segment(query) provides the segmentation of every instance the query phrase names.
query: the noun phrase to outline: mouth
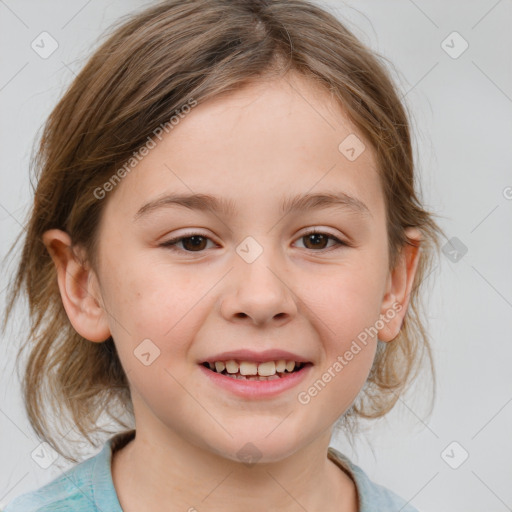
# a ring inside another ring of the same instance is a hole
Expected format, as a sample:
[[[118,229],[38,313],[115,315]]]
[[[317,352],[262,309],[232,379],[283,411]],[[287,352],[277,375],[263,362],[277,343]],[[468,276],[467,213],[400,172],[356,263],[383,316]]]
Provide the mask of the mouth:
[[[295,388],[305,381],[312,370],[313,363],[306,361],[297,361],[281,359],[272,361],[268,359],[269,355],[260,355],[260,357],[254,357],[250,360],[240,360],[232,357],[225,361],[214,360],[198,362],[198,367],[208,380],[210,384],[244,400],[266,400],[275,398]]]
[[[275,361],[269,361],[258,363],[251,361],[247,361],[227,360],[229,361],[202,362],[201,365],[213,373],[222,375],[229,378],[247,381],[267,381],[285,379],[292,374],[300,373],[307,367],[313,366],[311,362],[301,362],[281,360]]]

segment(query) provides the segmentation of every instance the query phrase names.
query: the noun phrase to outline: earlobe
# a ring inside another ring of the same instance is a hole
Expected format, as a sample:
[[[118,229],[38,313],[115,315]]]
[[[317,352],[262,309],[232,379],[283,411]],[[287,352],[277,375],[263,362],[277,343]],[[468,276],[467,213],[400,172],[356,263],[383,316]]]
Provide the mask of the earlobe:
[[[406,235],[410,242],[403,246],[394,269],[389,275],[387,280],[386,291],[381,308],[381,318],[384,325],[378,332],[378,339],[382,341],[392,341],[399,333],[406,313],[409,305],[411,291],[418,267],[421,250],[420,244],[422,239],[421,232],[415,228],[406,228]]]
[[[100,293],[96,290],[97,278],[92,269],[84,264],[82,259],[73,251],[71,238],[66,232],[58,229],[50,229],[43,234],[42,239],[56,267],[58,284],[62,301],[68,317],[75,330],[83,337],[94,342],[101,342],[111,337],[106,310],[101,306],[101,296],[95,297]]]

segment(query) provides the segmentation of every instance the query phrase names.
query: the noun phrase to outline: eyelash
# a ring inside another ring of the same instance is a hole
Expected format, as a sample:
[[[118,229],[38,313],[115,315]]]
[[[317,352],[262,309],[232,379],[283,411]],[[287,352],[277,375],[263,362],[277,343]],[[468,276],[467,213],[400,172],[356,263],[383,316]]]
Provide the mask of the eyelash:
[[[200,251],[193,251],[181,250],[176,247],[182,240],[196,236],[210,240],[210,238],[200,233],[187,233],[185,235],[168,240],[159,246],[168,248],[172,251],[191,253],[189,254],[205,252],[204,250]],[[319,231],[314,229],[312,229],[301,235],[298,239],[301,239],[307,236],[314,235],[322,235],[327,236],[327,238],[335,241],[337,246],[334,250],[340,249],[344,246],[349,247],[349,244],[326,232]],[[318,250],[310,249],[311,251],[320,253],[329,251],[333,249],[332,247],[330,248],[322,249]]]

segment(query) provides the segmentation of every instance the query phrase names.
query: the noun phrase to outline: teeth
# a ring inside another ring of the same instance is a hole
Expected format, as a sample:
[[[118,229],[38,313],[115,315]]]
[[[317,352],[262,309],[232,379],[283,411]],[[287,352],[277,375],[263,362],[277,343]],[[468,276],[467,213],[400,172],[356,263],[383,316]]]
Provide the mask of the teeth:
[[[227,374],[236,375],[236,378],[241,378],[245,380],[246,376],[253,377],[249,380],[257,380],[257,376],[264,377],[274,377],[279,378],[278,373],[293,372],[296,366],[299,366],[303,363],[297,363],[294,361],[281,360],[258,363],[250,361],[242,361],[238,362],[234,360],[229,360],[227,361],[219,361],[207,363],[211,369],[221,374],[225,369]]]
[[[241,380],[252,380],[250,381],[256,380],[260,381],[271,380],[279,379],[281,378],[277,375],[267,376],[245,376],[238,374],[234,374],[236,375],[230,375],[231,378],[233,378]]]
[[[254,362],[244,362],[244,361],[239,364],[240,370],[240,374],[243,375],[257,375],[258,373],[258,364]]]
[[[276,366],[274,361],[268,361],[270,362],[260,363],[258,366],[258,374],[261,376],[270,376],[275,375],[276,371]]]
[[[225,363],[227,373],[233,374],[238,372],[239,368],[239,366],[237,362],[233,360],[230,360]]]
[[[276,372],[284,372],[286,368],[286,361],[284,360],[278,360],[276,364]]]

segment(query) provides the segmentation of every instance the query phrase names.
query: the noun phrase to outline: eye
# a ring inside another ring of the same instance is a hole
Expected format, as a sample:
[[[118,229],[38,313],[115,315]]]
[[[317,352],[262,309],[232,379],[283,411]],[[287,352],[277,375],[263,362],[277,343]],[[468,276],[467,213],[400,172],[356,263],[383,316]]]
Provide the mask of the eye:
[[[184,236],[178,237],[169,240],[159,245],[163,247],[168,247],[174,251],[178,251],[177,245],[182,243],[184,248],[186,252],[199,252],[205,248],[205,241],[210,240],[209,238],[205,236],[198,233],[192,233]]]
[[[327,233],[313,229],[299,237],[299,241],[305,239],[307,244],[311,244],[315,248],[321,250],[319,251],[325,250],[325,242],[328,242],[329,239],[335,242],[334,246],[347,246],[348,244],[342,241],[334,236]]]
[[[191,233],[186,235],[168,240],[159,245],[162,247],[167,247],[174,251],[179,251],[178,244],[182,244],[182,249],[186,252],[201,252],[206,249],[207,241],[211,241],[211,239],[199,233]],[[298,240],[306,239],[306,244],[308,244],[312,247],[304,247],[307,249],[312,249],[318,252],[325,250],[326,248],[325,244],[330,240],[335,241],[334,246],[348,246],[348,244],[342,241],[333,235],[313,229],[302,235]]]

